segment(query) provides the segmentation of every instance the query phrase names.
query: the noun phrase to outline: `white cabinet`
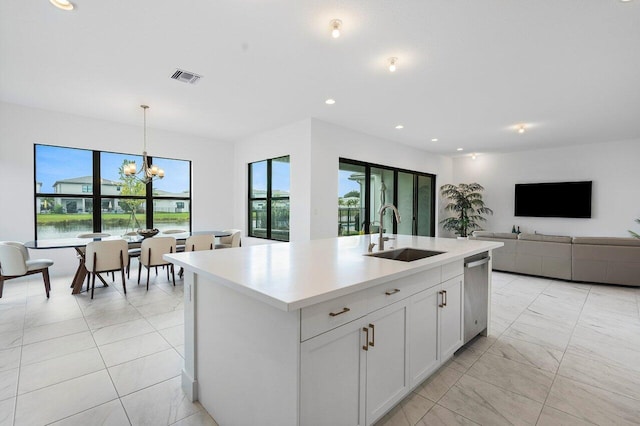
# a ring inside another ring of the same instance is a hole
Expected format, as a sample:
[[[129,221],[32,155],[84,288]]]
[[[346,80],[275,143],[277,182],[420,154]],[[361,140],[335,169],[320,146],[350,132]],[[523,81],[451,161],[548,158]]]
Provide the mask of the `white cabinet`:
[[[429,376],[458,349],[462,346],[464,333],[463,326],[463,307],[462,303],[463,287],[463,276],[460,275],[441,284],[423,291],[411,297],[409,315],[409,336],[408,340],[410,359],[410,386],[413,388]]]
[[[301,343],[301,372],[300,417],[302,425],[322,424],[341,425],[366,425],[372,423],[402,399],[408,390],[406,339],[407,304],[402,300],[372,313],[359,320],[349,323]]]
[[[440,316],[441,320],[440,327],[440,352],[442,360],[446,360],[450,357],[463,345],[464,333],[463,304],[464,300],[463,289],[463,276],[461,275],[444,282],[442,285],[441,303]]]

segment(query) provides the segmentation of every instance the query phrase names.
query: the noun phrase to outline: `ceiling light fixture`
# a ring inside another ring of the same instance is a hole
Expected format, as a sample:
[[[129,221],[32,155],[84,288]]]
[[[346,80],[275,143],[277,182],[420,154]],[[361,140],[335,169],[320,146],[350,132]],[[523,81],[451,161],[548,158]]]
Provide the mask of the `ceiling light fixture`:
[[[332,105],[336,103],[336,101],[334,99],[330,98],[325,101],[325,104],[330,105]]]
[[[432,138],[431,141],[434,142],[438,142],[438,138]]]
[[[400,125],[396,125],[395,128],[396,129],[403,129],[404,127],[403,125],[399,124]]]
[[[477,155],[475,154],[477,153],[473,153],[471,156],[472,160],[476,160]]]
[[[518,132],[519,134],[523,134],[525,131],[525,126],[524,124],[520,124],[518,127]]]
[[[74,5],[70,2],[67,0],[50,0],[50,3],[57,7],[58,8],[63,10],[70,11],[74,9]]]
[[[144,129],[143,136],[143,156],[141,169],[137,171],[135,162],[131,162],[124,165],[124,172],[125,176],[133,178],[145,184],[146,184],[156,179],[160,179],[164,178],[165,174],[164,170],[152,165],[148,159],[146,149],[146,112],[149,106],[145,105],[139,105],[143,110]]]
[[[463,148],[457,148],[457,151],[463,151]]]
[[[395,72],[398,59],[399,58],[393,57],[392,57],[388,59],[389,65],[389,71],[391,72]]]
[[[335,20],[330,21],[331,29],[332,29],[331,34],[333,38],[337,38],[340,37],[341,33],[342,21],[338,19],[333,19]]]

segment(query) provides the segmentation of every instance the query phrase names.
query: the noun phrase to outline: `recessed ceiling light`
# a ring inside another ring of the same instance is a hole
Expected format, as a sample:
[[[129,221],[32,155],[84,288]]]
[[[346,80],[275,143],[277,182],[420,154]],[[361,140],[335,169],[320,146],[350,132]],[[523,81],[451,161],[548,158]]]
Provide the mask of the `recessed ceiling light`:
[[[67,0],[50,0],[51,4],[63,10],[69,11],[74,9],[74,5],[72,3]]]
[[[398,60],[398,58],[394,57],[392,57],[388,59],[389,65],[389,70],[390,72],[394,72],[396,71],[396,67]]]
[[[475,154],[477,153],[473,153],[471,156],[472,160],[476,160],[477,155]]]
[[[333,19],[335,20],[330,21],[331,29],[332,29],[331,34],[333,38],[337,38],[340,37],[341,31],[342,21],[338,19]]]
[[[399,124],[400,125],[396,125],[395,128],[396,129],[403,129],[404,127],[403,125]]]
[[[438,138],[432,138],[431,141],[434,142],[438,142]]]
[[[518,132],[519,134],[523,134],[525,131],[525,126],[524,124],[520,124],[518,127]]]
[[[463,148],[457,148],[457,151],[463,151]]]
[[[335,104],[336,101],[334,99],[330,98],[325,101],[326,104],[331,105]]]

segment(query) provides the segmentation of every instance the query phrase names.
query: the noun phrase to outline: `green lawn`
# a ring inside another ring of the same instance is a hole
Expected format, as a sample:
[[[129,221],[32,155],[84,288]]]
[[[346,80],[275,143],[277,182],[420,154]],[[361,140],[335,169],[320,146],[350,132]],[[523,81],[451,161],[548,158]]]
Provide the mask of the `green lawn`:
[[[49,225],[70,223],[87,224],[92,224],[92,214],[88,213],[80,214],[37,214],[37,225]],[[154,213],[154,224],[165,223],[189,222],[190,212],[183,212],[181,213]],[[129,213],[102,213],[102,220],[104,225],[126,224],[130,217]],[[144,214],[137,214],[138,219],[144,219]]]

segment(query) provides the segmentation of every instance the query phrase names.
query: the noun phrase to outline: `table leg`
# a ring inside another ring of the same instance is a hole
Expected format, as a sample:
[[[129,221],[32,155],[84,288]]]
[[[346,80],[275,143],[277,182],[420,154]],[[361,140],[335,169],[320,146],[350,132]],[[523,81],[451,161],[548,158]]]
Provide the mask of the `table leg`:
[[[82,287],[85,279],[87,275],[87,271],[84,262],[80,262],[72,283],[73,291],[72,289],[72,294],[78,294],[82,291]]]

